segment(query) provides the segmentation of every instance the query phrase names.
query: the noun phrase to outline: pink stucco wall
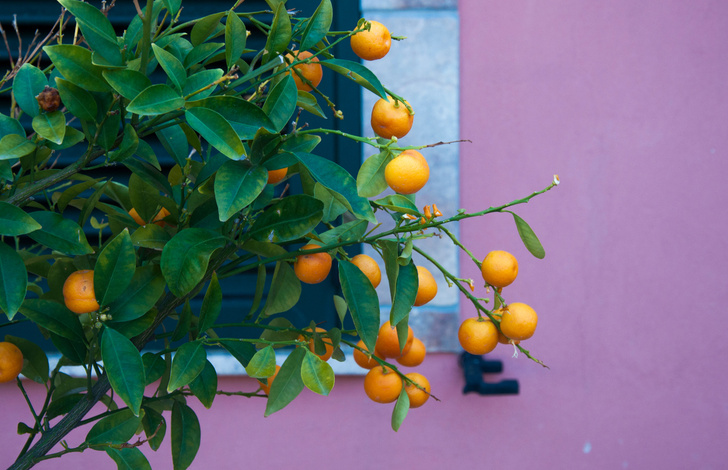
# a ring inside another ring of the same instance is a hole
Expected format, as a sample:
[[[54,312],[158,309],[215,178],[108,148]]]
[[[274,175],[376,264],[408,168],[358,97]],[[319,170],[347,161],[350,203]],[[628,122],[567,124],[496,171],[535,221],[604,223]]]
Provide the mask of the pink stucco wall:
[[[492,249],[509,249],[521,260],[519,280],[504,293],[509,300],[531,303],[541,315],[537,335],[525,345],[552,367],[548,371],[502,348],[493,355],[505,360],[504,377],[519,379],[522,393],[514,397],[461,396],[462,378],[454,355],[431,355],[422,367],[440,401],[412,411],[398,434],[388,429],[391,407],[373,404],[363,394],[360,377],[341,377],[328,399],[306,392],[288,409],[263,420],[263,401],[218,397],[211,411],[200,411],[204,441],[193,468],[463,468],[642,468],[647,469],[724,468],[728,452],[724,443],[728,430],[728,400],[725,362],[728,294],[725,271],[728,262],[726,196],[720,185],[728,174],[728,60],[728,3],[713,0],[616,0],[605,2],[521,0],[508,1],[461,0],[461,135],[474,141],[461,147],[462,206],[470,210],[515,199],[548,185],[554,172],[561,176],[562,186],[517,210],[540,236],[548,254],[543,262],[529,256],[518,240],[513,221],[505,214],[462,223],[462,237],[480,256]],[[9,464],[22,443],[13,423],[29,419],[15,387],[1,384],[0,467]],[[43,464],[37,468],[109,468],[106,454],[86,453]],[[145,451],[155,468],[170,468],[169,439],[157,455]],[[253,388],[249,379],[222,379],[221,389]],[[464,275],[478,275],[463,257]],[[464,304],[463,316],[473,315]]]

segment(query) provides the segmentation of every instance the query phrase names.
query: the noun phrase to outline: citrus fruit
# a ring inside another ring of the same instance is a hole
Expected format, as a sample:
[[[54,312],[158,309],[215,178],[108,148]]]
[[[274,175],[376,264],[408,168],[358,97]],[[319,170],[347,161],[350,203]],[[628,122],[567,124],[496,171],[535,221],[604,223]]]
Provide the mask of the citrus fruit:
[[[458,332],[458,337],[460,344],[464,350],[473,355],[481,355],[486,354],[494,350],[498,343],[498,330],[494,323],[487,318],[467,318],[460,326]]]
[[[324,342],[325,348],[325,353],[317,356],[326,362],[332,356],[333,352],[333,346],[331,338],[322,338],[320,339]],[[311,336],[308,341],[310,351],[315,354],[315,342],[313,336]],[[328,331],[320,327],[316,327],[316,333],[325,333]],[[312,332],[310,327],[304,329],[304,331]],[[299,340],[305,340],[305,336],[299,336]]]
[[[375,104],[372,110],[371,119],[371,125],[374,132],[379,136],[386,139],[397,138],[402,138],[409,132],[413,124],[414,115],[409,113],[405,102],[396,101],[390,97],[390,101],[383,99],[379,99]]]
[[[498,334],[498,342],[502,344],[519,344],[520,342],[519,340],[515,340],[511,339],[506,336],[499,329]],[[502,307],[498,309],[493,311],[492,314],[496,317],[496,321],[500,326],[500,321],[502,320],[502,316],[505,311]]]
[[[163,206],[155,216],[151,222],[157,225],[162,226],[166,225],[163,219],[170,215],[170,212],[165,208]],[[129,215],[133,218],[135,222],[141,226],[148,224],[141,217],[133,207],[129,212]]]
[[[267,383],[262,382],[264,381],[258,380],[261,388],[266,395],[269,395],[270,389],[272,385],[273,381],[277,375],[280,369],[280,365],[276,365],[274,374],[270,377],[269,378],[263,380],[267,380]]]
[[[502,318],[500,324],[501,331],[507,337],[514,340],[525,340],[531,337],[535,332],[537,325],[537,314],[528,304],[515,302],[507,305],[503,310]]]
[[[430,171],[427,162],[420,152],[413,150],[405,150],[387,164],[385,168],[385,179],[388,186],[396,192],[402,194],[414,194],[424,187],[428,180]]]
[[[295,60],[305,60],[311,58],[310,62],[297,64],[288,72],[294,79],[297,89],[303,91],[311,91],[315,87],[319,85],[323,76],[323,71],[318,58],[308,51],[302,51],[304,52],[296,53],[295,59],[291,53],[286,55],[287,62],[291,63]],[[311,83],[309,84],[304,82],[299,75],[293,69],[297,70],[303,77]]]
[[[88,313],[99,309],[99,305],[95,297],[93,277],[94,275],[94,270],[81,270],[71,273],[64,283],[63,290],[64,303],[68,309],[77,314]]]
[[[8,382],[14,380],[19,375],[23,368],[23,356],[20,350],[15,344],[8,342],[0,342],[0,383]]]
[[[308,284],[316,284],[322,282],[327,276],[330,271],[332,264],[332,258],[328,253],[324,252],[298,255],[294,264],[294,271],[299,280]],[[319,248],[321,246],[314,244],[307,244],[300,249],[303,250],[309,250]]]
[[[506,251],[496,250],[487,254],[482,263],[481,271],[483,279],[489,284],[498,288],[502,288],[511,284],[516,278],[518,274],[518,263],[515,257]]]
[[[376,261],[371,257],[365,254],[361,254],[354,256],[350,261],[363,272],[375,288],[381,283],[381,271]]]
[[[409,400],[410,408],[417,408],[421,406],[429,399],[431,388],[428,379],[420,373],[413,372],[404,375],[425,390],[422,390],[413,384],[408,382],[405,386],[405,392],[407,393]]]
[[[424,343],[418,338],[414,337],[411,345],[408,351],[400,357],[395,360],[402,365],[408,367],[415,367],[419,365],[424,361],[426,354],[426,349]]]
[[[371,369],[379,364],[374,358],[369,356],[365,353],[358,349],[354,349],[353,356],[356,363],[361,367],[367,369]],[[358,347],[368,351],[368,350],[362,339],[357,344]],[[374,355],[381,358],[381,354],[375,349]]]
[[[268,170],[268,177],[267,184],[276,184],[286,177],[288,168],[283,168],[279,169],[273,170]]]
[[[403,349],[401,351],[400,348],[399,341],[396,327],[392,327],[389,321],[387,321],[380,327],[375,347],[375,351],[380,353],[385,358],[397,358],[407,353],[412,344],[414,337],[412,328],[408,326],[408,333],[407,340]]]
[[[369,21],[371,28],[367,31],[361,31],[352,36],[350,40],[350,44],[353,51],[357,56],[365,60],[375,60],[383,58],[389,52],[391,45],[391,36],[389,30],[382,24],[376,21]]]
[[[378,403],[390,403],[396,400],[401,392],[403,384],[400,376],[389,367],[381,366],[376,366],[367,373],[364,380],[364,386],[365,392],[369,398]]]
[[[419,283],[414,306],[422,306],[429,302],[436,296],[438,288],[437,289],[437,284],[433,276],[428,269],[422,266],[417,266],[418,278]]]

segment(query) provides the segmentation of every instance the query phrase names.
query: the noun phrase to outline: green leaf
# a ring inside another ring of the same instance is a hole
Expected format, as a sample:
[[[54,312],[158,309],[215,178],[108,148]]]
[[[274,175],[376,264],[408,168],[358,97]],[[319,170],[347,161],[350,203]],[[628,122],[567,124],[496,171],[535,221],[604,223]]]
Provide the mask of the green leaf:
[[[131,204],[143,221],[152,221],[157,214],[159,210],[160,197],[158,189],[137,174],[134,173],[129,176],[129,196]]]
[[[16,159],[27,155],[33,151],[36,147],[35,143],[31,142],[21,135],[13,134],[3,136],[0,140],[0,160]]]
[[[140,416],[140,409],[144,393],[146,376],[142,359],[135,345],[122,334],[111,328],[105,328],[103,334],[101,344],[101,356],[104,363],[105,370],[112,388],[127,405],[136,416]]]
[[[165,7],[169,10],[172,15],[176,15],[179,10],[181,6],[182,0],[163,0]]]
[[[416,215],[421,214],[414,204],[407,196],[398,194],[393,194],[377,200],[372,201],[375,205],[386,208],[395,212]]]
[[[306,50],[310,49],[325,38],[331,26],[333,17],[333,10],[330,0],[322,0],[313,15],[308,21],[301,38],[300,50]]]
[[[144,415],[142,422],[145,434],[148,440],[150,448],[155,451],[158,450],[165,436],[167,427],[165,418],[163,417],[161,413],[150,407],[144,407]],[[130,470],[135,470],[135,468],[131,468]]]
[[[9,236],[16,236],[26,234],[42,228],[39,224],[22,209],[8,203],[0,201],[0,235]]]
[[[387,165],[393,158],[393,154],[389,150],[385,150],[377,154],[369,157],[362,163],[357,176],[357,190],[359,195],[367,198],[376,196],[387,189],[388,186],[384,176],[384,172]]]
[[[103,68],[97,66],[92,63],[92,52],[82,46],[70,45],[55,45],[53,46],[44,46],[43,49],[48,55],[55,66],[65,79],[89,91],[106,92],[112,90],[106,82],[102,74]]]
[[[165,246],[162,252],[161,264],[162,272],[171,292],[179,298],[190,292],[203,278],[211,255],[214,250],[221,247],[225,244],[225,238],[214,232],[205,229],[195,228],[189,228],[177,233]]]
[[[154,54],[160,65],[165,72],[176,89],[181,92],[184,86],[187,76],[184,66],[175,56],[155,44],[151,44]]]
[[[306,349],[306,353],[302,363],[301,373],[303,382],[306,387],[317,394],[328,396],[334,386],[335,378],[333,370],[330,365],[308,349]]]
[[[199,331],[198,336],[202,336],[215,322],[221,311],[223,294],[218,281],[217,274],[213,273],[201,306],[199,321]]]
[[[118,298],[129,285],[136,268],[136,256],[128,229],[124,229],[106,245],[99,255],[94,270],[94,292],[101,306],[106,306]]]
[[[22,338],[6,335],[5,341],[12,343],[20,349],[23,355],[24,362],[24,366],[21,372],[24,376],[33,381],[42,384],[47,383],[49,376],[49,363],[46,354],[42,348],[29,340]]]
[[[267,183],[268,174],[264,167],[252,164],[246,160],[241,161],[228,161],[221,166],[216,175],[214,183],[214,190],[218,208],[220,222],[225,222],[238,212],[253,202],[264,189]]]
[[[20,67],[13,81],[13,95],[18,106],[29,116],[34,117],[40,114],[39,104],[35,97],[44,90],[48,83],[46,76],[36,67],[26,62]]]
[[[301,282],[297,277],[292,267],[284,261],[277,262],[263,314],[268,316],[290,310],[299,300],[301,292]]]
[[[304,388],[304,384],[301,375],[301,371],[302,363],[308,349],[299,347],[291,352],[281,367],[276,377],[271,386],[264,416],[268,416],[277,411],[281,410],[297,397]]]
[[[543,259],[545,256],[545,251],[541,243],[535,233],[526,221],[514,213],[509,211],[505,211],[512,214],[520,237],[528,250],[533,256],[539,259]]]
[[[206,359],[205,365],[201,373],[189,385],[190,389],[194,395],[198,398],[205,408],[210,409],[216,395],[218,380],[216,371],[213,365]]]
[[[215,42],[208,42],[196,46],[188,53],[184,59],[184,66],[187,70],[200,64],[204,63],[214,55],[220,48],[224,47],[224,44]],[[218,23],[218,31],[222,31],[224,29],[222,25]],[[218,56],[215,60],[223,58]]]
[[[411,261],[408,265],[400,266],[396,281],[396,287],[393,293],[394,297],[390,314],[390,325],[397,325],[408,316],[414,304],[418,288],[418,275],[416,267]]]
[[[319,200],[324,204],[322,222],[332,222],[341,215],[348,211],[349,204],[343,196],[327,188],[319,183],[314,183],[314,197]]]
[[[124,132],[122,141],[117,149],[109,153],[109,160],[115,162],[122,161],[131,156],[136,152],[139,145],[139,138],[134,128],[130,123],[126,123],[124,127]]]
[[[220,21],[225,14],[224,12],[220,12],[202,18],[197,21],[191,31],[190,36],[191,43],[195,46],[197,46],[207,41],[215,32],[217,28],[221,26]]]
[[[190,331],[191,324],[192,318],[192,313],[190,305],[187,299],[183,308],[179,316],[177,326],[176,326],[172,336],[172,341],[178,341],[185,337]]]
[[[217,88],[217,85],[213,86],[210,86],[221,78],[224,73],[222,69],[216,68],[218,69],[206,69],[189,76],[186,81],[182,91],[183,95],[186,96],[192,95],[196,101],[207,97],[213,93]]]
[[[115,32],[111,23],[101,11],[89,4],[75,0],[59,0],[62,6],[74,15],[86,41],[92,49],[111,65],[122,65],[122,58]]]
[[[320,60],[320,64],[352,80],[361,86],[367,89],[383,99],[388,100],[388,97],[384,88],[378,78],[366,67],[359,63],[342,59]]]
[[[274,348],[269,345],[258,351],[255,354],[245,368],[247,375],[254,378],[267,378],[274,375],[276,366],[276,357]]]
[[[144,90],[150,87],[152,83],[148,77],[142,73],[131,69],[111,69],[103,71],[103,76],[112,88],[126,99],[131,100],[135,98]]]
[[[145,162],[134,159],[127,159],[122,163],[135,174],[142,178],[147,183],[155,187],[160,191],[166,194],[172,194],[172,189],[166,177],[161,172],[151,165]]]
[[[114,321],[123,322],[134,320],[142,316],[155,306],[156,303],[163,294],[165,287],[165,281],[155,266],[151,265],[147,265],[136,269],[127,287],[122,293],[109,307],[109,315],[111,315]]]
[[[368,222],[364,220],[354,220],[342,224],[319,235],[319,237],[325,245],[329,245],[346,242],[353,242],[363,237],[366,232],[368,226]]]
[[[318,200],[306,195],[291,195],[282,199],[268,208],[255,220],[249,234],[255,239],[261,241],[267,240],[272,236],[273,242],[282,242],[295,240],[304,236],[316,227],[323,217],[323,204]]]
[[[162,250],[171,237],[165,229],[155,224],[148,224],[135,230],[131,235],[131,239],[134,246],[148,248],[160,251]]]
[[[93,253],[93,249],[89,245],[83,232],[79,225],[57,213],[44,211],[40,211],[29,214],[42,228],[28,234],[28,236],[37,242],[47,247],[64,253],[70,255],[81,255]]]
[[[136,447],[127,447],[119,448],[107,447],[103,450],[112,458],[117,465],[117,470],[151,470],[151,466],[142,452]]]
[[[288,135],[281,145],[281,150],[292,153],[301,152],[309,153],[312,152],[321,141],[321,137],[310,134],[297,134],[295,135]]]
[[[224,155],[233,160],[239,160],[246,154],[245,149],[239,137],[231,125],[222,115],[211,109],[200,107],[195,107],[185,111],[185,116],[187,123],[214,147]]]
[[[141,417],[137,414],[133,414],[132,410],[127,409],[119,411],[99,420],[91,429],[86,436],[86,442],[92,446],[97,445],[120,444],[128,442],[134,435],[141,422]]]
[[[268,95],[263,106],[263,110],[269,117],[275,127],[275,131],[279,132],[284,128],[295,112],[298,94],[295,81],[291,75],[286,75],[283,79],[278,82]]]
[[[185,386],[195,379],[204,368],[206,360],[206,352],[202,341],[193,341],[180,346],[174,356],[172,363],[169,382],[166,391],[171,392]]]
[[[228,11],[225,28],[225,58],[228,69],[231,69],[240,58],[246,46],[247,32],[243,22],[234,11]]]
[[[403,386],[394,408],[391,423],[392,429],[396,432],[400,427],[406,417],[407,416],[410,404],[408,395],[407,395],[405,387]]]
[[[223,116],[233,128],[241,140],[246,140],[253,139],[260,128],[265,128],[273,132],[273,124],[263,110],[254,104],[247,101],[241,98],[229,96],[214,96],[194,101],[188,101],[185,106],[189,109],[196,107],[204,107],[212,110]]]
[[[135,97],[127,107],[128,112],[145,116],[153,116],[162,114],[182,108],[185,104],[184,100],[177,91],[166,85],[162,84],[157,84],[150,86],[142,91],[139,95]]]
[[[171,445],[173,465],[174,470],[183,470],[188,468],[194,460],[200,445],[200,428],[199,421],[194,411],[188,406],[175,400],[172,411],[171,432]]]
[[[25,137],[25,131],[21,123],[17,119],[11,118],[1,113],[0,114],[0,135],[6,136],[4,135],[15,134],[22,136],[20,137]]]
[[[85,140],[86,135],[82,132],[70,126],[66,125],[64,134],[62,142],[60,144],[56,144],[51,142],[47,142],[48,148],[55,150],[61,150],[72,147],[77,144]]]
[[[357,266],[346,260],[339,260],[339,277],[345,299],[348,306],[357,331],[369,351],[374,351],[379,328],[380,311],[378,298],[374,288],[366,276]]]
[[[324,119],[328,119],[319,105],[315,96],[310,93],[300,90],[297,93],[298,96],[296,105],[313,114]]]
[[[75,116],[84,121],[95,122],[97,114],[97,104],[92,94],[83,88],[72,82],[56,76],[55,82],[64,106]]]
[[[15,250],[10,248],[4,243],[0,241],[0,309],[5,312],[9,320],[12,320],[23,302],[26,294],[28,276],[25,265],[22,258]]]
[[[348,307],[346,301],[343,297],[334,294],[333,298],[336,311],[342,325],[344,322],[345,318]]]
[[[266,52],[261,63],[264,64],[277,57],[286,50],[291,40],[291,35],[292,31],[290,18],[285,6],[285,2],[281,2],[275,9],[275,15],[273,19],[266,43],[265,48]]]
[[[158,380],[163,376],[166,369],[166,365],[164,359],[157,354],[149,352],[142,354],[142,360],[145,372],[145,385],[147,386]]]
[[[228,340],[219,340],[219,344],[226,350],[245,367],[256,352],[254,347],[249,343],[240,341]]]
[[[294,154],[299,161],[310,171],[312,175],[319,183],[340,194],[348,201],[352,213],[359,218],[367,220],[373,223],[377,222],[368,200],[360,196],[357,191],[356,182],[350,174],[344,169],[332,161],[316,155],[298,152]]]
[[[160,142],[167,152],[180,167],[184,167],[189,153],[189,145],[185,134],[180,125],[170,126],[157,132],[156,134]]]

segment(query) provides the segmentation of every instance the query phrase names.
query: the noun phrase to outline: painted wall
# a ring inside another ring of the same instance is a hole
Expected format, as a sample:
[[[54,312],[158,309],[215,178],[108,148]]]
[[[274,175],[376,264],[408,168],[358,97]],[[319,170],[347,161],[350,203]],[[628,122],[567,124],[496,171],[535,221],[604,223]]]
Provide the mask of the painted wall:
[[[283,412],[263,420],[263,400],[218,397],[209,413],[193,402],[202,421],[203,444],[193,468],[340,468],[363,469],[402,466],[413,468],[612,468],[723,469],[728,452],[723,442],[728,430],[725,366],[728,293],[726,287],[725,196],[720,184],[727,173],[728,72],[728,4],[719,1],[615,0],[609,2],[460,0],[461,31],[461,136],[474,141],[461,147],[461,206],[471,210],[512,200],[548,185],[554,172],[561,176],[561,187],[517,209],[539,235],[548,253],[543,262],[530,257],[520,244],[511,218],[503,214],[461,224],[462,237],[481,256],[491,249],[510,249],[520,259],[520,278],[504,292],[508,300],[529,302],[540,314],[539,330],[526,345],[552,368],[548,371],[501,347],[492,355],[505,361],[504,377],[520,380],[521,395],[508,397],[462,396],[462,376],[454,354],[430,355],[422,367],[440,401],[412,411],[398,434],[389,429],[390,406],[373,404],[364,396],[360,377],[342,376],[328,399],[306,392]],[[2,423],[0,427],[0,468],[9,463],[22,442],[12,423],[29,418],[16,387],[1,385]],[[36,468],[109,468],[110,460],[103,454],[86,453],[44,463]],[[226,378],[220,382],[223,390],[255,389],[250,378]],[[156,468],[169,468],[169,439],[157,454],[145,451]],[[477,277],[477,271],[461,256],[463,275]],[[474,313],[461,301],[463,318]]]

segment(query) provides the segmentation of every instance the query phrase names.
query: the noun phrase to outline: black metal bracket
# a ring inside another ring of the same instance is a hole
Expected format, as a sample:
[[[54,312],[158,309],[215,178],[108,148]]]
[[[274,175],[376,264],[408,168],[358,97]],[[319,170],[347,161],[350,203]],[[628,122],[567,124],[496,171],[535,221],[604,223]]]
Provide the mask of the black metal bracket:
[[[494,383],[485,382],[483,379],[483,373],[500,373],[504,370],[502,361],[486,361],[482,356],[478,356],[465,352],[460,355],[459,362],[462,367],[465,379],[465,385],[463,389],[463,394],[474,392],[484,395],[506,395],[519,393],[519,384],[517,380],[509,379]]]

